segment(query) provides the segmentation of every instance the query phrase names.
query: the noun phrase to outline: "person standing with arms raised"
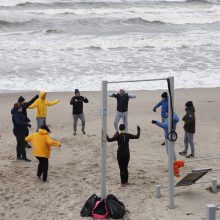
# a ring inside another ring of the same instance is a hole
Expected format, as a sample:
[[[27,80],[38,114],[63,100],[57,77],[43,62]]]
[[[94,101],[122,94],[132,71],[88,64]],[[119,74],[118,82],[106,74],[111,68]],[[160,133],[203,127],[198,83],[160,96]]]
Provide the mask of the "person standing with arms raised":
[[[37,122],[37,131],[41,126],[46,125],[47,109],[48,106],[52,106],[60,102],[58,101],[60,100],[48,101],[46,98],[47,93],[45,91],[41,91],[38,99],[30,106],[27,108],[32,109],[37,108],[36,120]]]
[[[130,94],[126,93],[124,89],[120,89],[119,92],[120,93],[114,93],[109,97],[113,97],[117,99],[117,108],[114,121],[114,126],[117,133],[118,131],[118,124],[120,120],[121,118],[125,127],[125,131],[128,132],[128,103],[130,98],[136,98],[136,96],[132,95],[128,95]]]
[[[77,125],[78,119],[80,119],[82,124],[82,133],[85,134],[85,119],[83,111],[83,103],[87,103],[89,102],[87,98],[80,95],[80,91],[77,89],[75,89],[75,96],[72,97],[70,103],[73,107],[72,113],[73,115],[73,128],[74,130],[73,135],[76,135]]]

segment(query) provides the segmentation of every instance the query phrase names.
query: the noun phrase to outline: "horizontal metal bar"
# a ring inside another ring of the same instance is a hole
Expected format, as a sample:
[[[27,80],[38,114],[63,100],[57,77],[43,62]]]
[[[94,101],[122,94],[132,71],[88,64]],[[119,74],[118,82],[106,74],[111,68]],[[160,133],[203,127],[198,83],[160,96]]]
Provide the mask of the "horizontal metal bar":
[[[159,81],[166,80],[169,78],[160,78],[156,79],[150,79],[136,80],[132,80],[118,81],[109,81],[108,84],[124,83],[135,82],[140,82],[155,81]]]

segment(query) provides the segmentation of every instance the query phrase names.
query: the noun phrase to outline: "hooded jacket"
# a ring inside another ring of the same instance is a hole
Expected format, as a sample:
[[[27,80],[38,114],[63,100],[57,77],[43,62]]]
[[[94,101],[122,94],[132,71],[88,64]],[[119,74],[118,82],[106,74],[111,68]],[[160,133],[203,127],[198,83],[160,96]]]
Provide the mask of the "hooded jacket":
[[[28,129],[27,127],[28,123],[27,124],[26,117],[22,114],[24,113],[20,112],[15,108],[14,107],[11,111],[12,117],[12,121],[14,126],[13,131],[15,135],[24,135],[26,134]]]
[[[194,106],[189,106],[191,107],[187,107],[186,110],[186,116],[185,114],[182,120],[184,121],[184,128],[185,132],[191,133],[195,133],[195,110]]]
[[[168,135],[169,125],[168,117],[164,123],[162,123],[158,121],[157,120],[156,125],[162,128],[163,128],[164,131],[164,135],[165,139],[168,139]],[[176,126],[179,121],[179,118],[177,114],[175,113],[174,112],[173,119],[173,125],[174,131],[176,130]]]
[[[72,98],[70,102],[70,105],[73,105],[73,109],[72,112],[74,114],[82,114],[83,112],[83,102],[86,103],[90,102],[88,100],[88,99],[82,96],[76,96],[72,97]]]
[[[28,107],[30,109],[32,109],[37,108],[37,112],[36,117],[46,117],[47,115],[47,108],[48,106],[52,106],[60,102],[58,100],[50,101],[49,101],[46,99],[41,98],[47,93],[45,91],[41,91],[39,97],[33,104]]]
[[[56,141],[51,138],[50,137],[48,133],[45,129],[39,129],[38,132],[34,133],[30,135],[25,138],[25,141],[30,142],[32,142],[33,150],[33,152],[34,156],[38,157],[42,157],[49,158],[50,156],[51,146],[59,146],[62,144],[58,141]]]
[[[167,98],[163,101],[162,99],[154,108],[156,109],[161,106],[161,117],[163,118],[167,118],[168,116],[167,117],[168,107],[168,98]]]

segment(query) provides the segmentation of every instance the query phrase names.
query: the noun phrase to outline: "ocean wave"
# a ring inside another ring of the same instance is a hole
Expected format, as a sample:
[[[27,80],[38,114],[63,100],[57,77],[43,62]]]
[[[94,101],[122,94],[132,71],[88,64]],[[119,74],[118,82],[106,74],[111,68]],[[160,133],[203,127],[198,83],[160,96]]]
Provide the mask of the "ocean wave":
[[[136,17],[138,18],[131,18],[124,21],[124,23],[135,24],[157,24],[161,25],[164,24],[168,24],[166,23],[158,20],[152,21],[146,20],[140,17]]]
[[[33,23],[35,20],[24,21],[22,22],[18,22],[12,21],[14,22],[4,20],[0,20],[0,27],[3,26],[9,26],[7,27],[12,26],[25,25],[29,23]]]

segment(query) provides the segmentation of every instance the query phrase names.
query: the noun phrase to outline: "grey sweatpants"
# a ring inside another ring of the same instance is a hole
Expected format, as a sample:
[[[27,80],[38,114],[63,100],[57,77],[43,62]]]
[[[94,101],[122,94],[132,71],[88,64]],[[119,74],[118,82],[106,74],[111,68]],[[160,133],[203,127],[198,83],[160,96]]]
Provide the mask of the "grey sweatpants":
[[[194,155],[195,153],[195,148],[193,139],[194,135],[195,134],[191,133],[185,132],[184,141],[185,148],[184,151],[187,152],[188,150],[188,146],[190,143],[191,150],[191,154]]]
[[[123,124],[125,125],[125,129],[127,133],[128,131],[128,111],[126,112],[122,112],[116,111],[114,122],[114,126],[116,131],[118,131],[118,124],[121,118],[122,118]]]
[[[84,131],[85,127],[85,118],[83,113],[81,114],[73,114],[73,126],[74,132],[76,132],[78,119],[80,119],[82,124],[82,131]]]
[[[169,140],[167,139],[165,139],[165,143],[167,155],[168,155],[168,144]],[[174,161],[176,161],[177,157],[176,158],[175,147],[174,149]]]
[[[38,117],[36,118],[37,124],[37,132],[38,130],[42,125],[46,125],[46,117]]]

